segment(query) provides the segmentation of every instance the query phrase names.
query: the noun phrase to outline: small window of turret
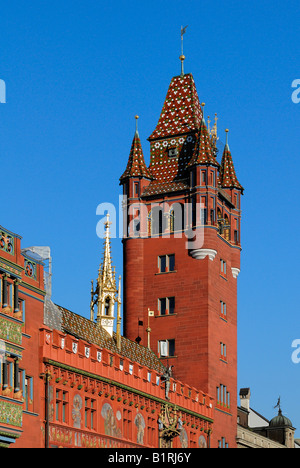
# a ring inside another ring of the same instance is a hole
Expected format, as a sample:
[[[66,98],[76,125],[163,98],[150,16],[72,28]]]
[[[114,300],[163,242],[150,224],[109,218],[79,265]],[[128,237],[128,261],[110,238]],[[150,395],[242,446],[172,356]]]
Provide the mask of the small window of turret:
[[[169,147],[168,152],[169,157],[173,157],[172,158],[177,156],[178,152],[177,148],[170,148]]]

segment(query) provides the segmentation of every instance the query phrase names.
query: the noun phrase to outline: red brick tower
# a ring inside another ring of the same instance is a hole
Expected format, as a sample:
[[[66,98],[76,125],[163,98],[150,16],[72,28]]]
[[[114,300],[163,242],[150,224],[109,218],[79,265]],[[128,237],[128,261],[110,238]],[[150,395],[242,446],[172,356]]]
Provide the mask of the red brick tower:
[[[124,256],[124,335],[132,340],[139,339],[143,345],[151,347],[166,363],[173,366],[173,374],[175,378],[198,388],[215,398],[214,430],[212,436],[212,447],[236,447],[237,413],[237,278],[240,268],[240,199],[243,189],[237,180],[227,139],[220,164],[216,158],[216,123],[212,130],[207,128],[192,75],[183,73],[183,66],[182,73],[171,81],[158,123],[150,138],[150,166],[146,167],[138,132],[135,134],[127,167],[120,180],[126,197],[124,205],[126,227],[127,231],[123,240]]]

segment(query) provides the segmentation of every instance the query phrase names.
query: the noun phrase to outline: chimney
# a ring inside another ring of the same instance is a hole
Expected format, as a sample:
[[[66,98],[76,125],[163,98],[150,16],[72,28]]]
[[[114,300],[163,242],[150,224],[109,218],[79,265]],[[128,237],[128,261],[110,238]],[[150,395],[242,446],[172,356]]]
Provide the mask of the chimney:
[[[250,388],[241,388],[240,391],[239,395],[240,397],[240,406],[248,411],[250,410]]]

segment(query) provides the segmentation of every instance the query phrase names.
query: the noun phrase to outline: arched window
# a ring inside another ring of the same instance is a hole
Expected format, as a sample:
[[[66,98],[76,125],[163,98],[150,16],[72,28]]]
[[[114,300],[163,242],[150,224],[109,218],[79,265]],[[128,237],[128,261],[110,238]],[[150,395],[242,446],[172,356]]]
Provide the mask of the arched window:
[[[110,298],[108,297],[106,297],[104,307],[105,307],[104,312],[105,315],[108,316],[110,315]]]
[[[172,232],[173,234],[175,227],[175,215],[174,210],[172,207],[169,214],[169,224],[170,232]]]
[[[223,234],[226,240],[230,240],[230,224],[229,219],[227,215],[228,214],[225,214],[224,219],[224,227]]]
[[[151,211],[149,211],[147,221],[148,227],[147,231],[148,229],[148,235],[151,236],[152,230],[152,215]]]
[[[148,216],[148,234],[151,235],[158,235],[162,233],[163,231],[163,208],[158,205],[153,207]]]
[[[184,208],[183,204],[179,203],[174,203],[171,208],[170,211],[169,216],[170,228],[170,232],[174,232],[183,231],[184,229]]]

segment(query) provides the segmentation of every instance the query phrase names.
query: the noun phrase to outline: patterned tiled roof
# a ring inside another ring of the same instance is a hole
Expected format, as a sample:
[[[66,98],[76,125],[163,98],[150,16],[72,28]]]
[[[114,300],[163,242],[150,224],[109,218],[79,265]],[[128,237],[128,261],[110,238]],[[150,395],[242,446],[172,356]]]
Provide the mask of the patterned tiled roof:
[[[138,133],[136,132],[133,139],[130,153],[128,161],[127,166],[123,174],[120,178],[120,181],[128,177],[140,177],[151,178],[150,172],[145,163],[144,157],[140,140]]]
[[[194,81],[192,74],[186,74],[183,76],[177,76],[173,78],[170,84],[163,107],[157,126],[149,138],[151,140],[179,134],[188,133],[191,131],[199,129],[203,115]]]
[[[224,188],[237,188],[242,191],[244,190],[242,186],[239,182],[236,175],[231,154],[228,144],[226,143],[224,149],[220,167],[219,174],[219,185]]]
[[[189,188],[188,184],[184,181],[168,182],[160,182],[154,181],[148,187],[147,186],[143,192],[142,197],[146,197],[158,194],[175,192],[188,189]]]
[[[190,161],[187,166],[191,167],[198,164],[210,164],[214,165],[219,166],[219,164],[216,159],[212,148],[209,134],[203,117],[202,119],[201,126],[200,130],[197,135],[197,139],[193,155]]]
[[[187,189],[189,185],[188,179],[189,175],[186,167],[192,155],[196,139],[194,133],[189,133],[191,134],[175,136],[171,138],[152,141],[150,151],[150,168],[153,179],[143,192],[142,197],[147,196],[178,191]],[[170,156],[169,151],[170,148],[175,148],[178,153],[174,156]]]
[[[116,335],[114,332],[113,337],[102,327],[82,316],[76,314],[61,306],[56,306],[59,310],[61,314],[61,328],[64,332],[77,337],[121,355],[129,359],[133,362],[137,362],[149,368],[161,373],[165,372],[165,368],[157,356],[150,350],[122,336],[121,339],[121,350],[118,349],[116,343]]]

